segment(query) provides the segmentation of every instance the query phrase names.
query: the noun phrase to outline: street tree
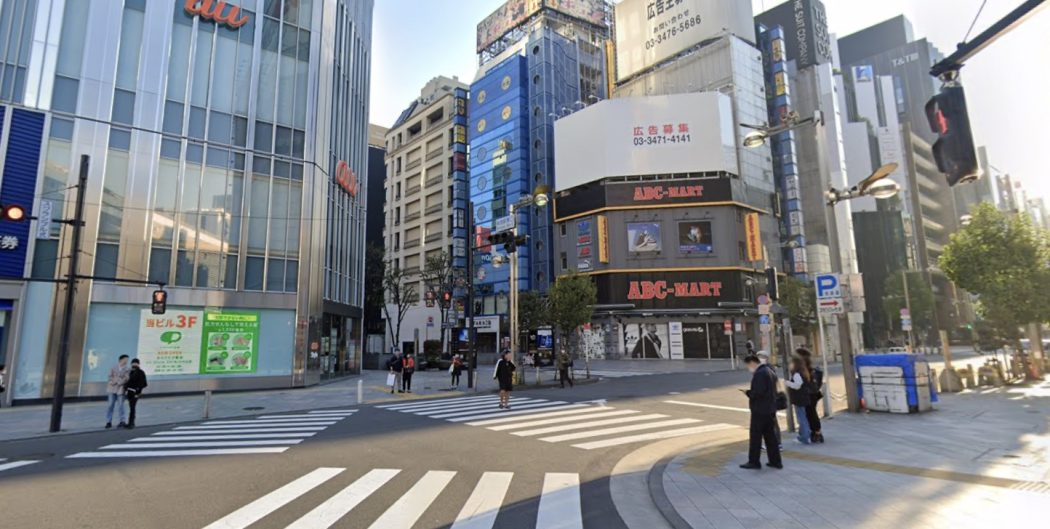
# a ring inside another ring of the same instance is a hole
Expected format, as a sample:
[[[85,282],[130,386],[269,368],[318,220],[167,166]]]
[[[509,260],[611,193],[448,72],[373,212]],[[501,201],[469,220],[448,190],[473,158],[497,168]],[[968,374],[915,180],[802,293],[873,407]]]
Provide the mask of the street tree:
[[[441,324],[440,337],[441,351],[446,351],[446,324],[454,301],[450,298],[447,304],[444,299],[444,294],[453,292],[455,284],[455,271],[452,260],[447,252],[442,252],[426,257],[423,270],[421,274],[429,299],[435,299],[438,304]]]
[[[597,301],[597,287],[591,278],[571,271],[568,275],[559,277],[549,291],[550,303],[550,321],[559,331],[559,346],[564,349],[565,345],[561,337],[566,335],[574,337],[577,345],[579,342],[579,328],[592,320],[594,306]],[[585,355],[588,379],[589,377],[589,356]]]
[[[793,333],[806,337],[812,343],[817,343],[816,337],[817,329],[815,295],[812,285],[797,278],[789,276],[779,280],[779,297],[778,302],[787,312],[790,320]]]
[[[535,291],[531,290],[520,293],[518,299],[518,324],[519,330],[523,335],[527,336],[532,334],[540,328],[551,325],[550,312],[550,299],[542,295]],[[525,343],[527,351],[528,346],[528,342],[526,339]]]
[[[919,343],[927,343],[930,333],[934,331],[936,324],[936,314],[935,298],[932,289],[921,271],[906,271],[903,277],[901,272],[891,273],[886,279],[884,285],[883,309],[892,328],[904,333],[901,327],[900,312],[902,308],[906,308],[910,300],[910,311],[914,335]],[[907,299],[904,292],[904,279],[905,275],[907,279]]]
[[[410,307],[417,303],[419,298],[416,284],[408,273],[395,262],[385,261],[382,282],[386,297],[386,301],[383,305],[385,318],[395,346],[399,348],[401,344],[401,328],[405,317]]]
[[[939,261],[940,266],[947,276],[960,287],[978,296],[977,307],[980,315],[991,323],[1002,337],[1016,336],[1019,327],[1029,324],[1046,322],[1050,317],[1050,307],[1041,288],[1050,278],[1050,249],[1046,231],[1033,226],[1029,217],[1000,211],[990,203],[983,203],[973,209],[971,222],[952,235]]]

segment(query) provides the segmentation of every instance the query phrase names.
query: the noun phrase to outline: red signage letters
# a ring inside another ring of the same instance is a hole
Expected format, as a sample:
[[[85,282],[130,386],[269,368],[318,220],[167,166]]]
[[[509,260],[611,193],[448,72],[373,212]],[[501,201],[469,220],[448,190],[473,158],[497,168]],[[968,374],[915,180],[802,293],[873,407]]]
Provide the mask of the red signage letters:
[[[228,12],[224,13],[228,4],[223,0],[186,0],[184,7],[185,11],[193,15],[197,15],[202,18],[211,20],[218,24],[225,24],[234,29],[241,27],[249,21],[249,16],[239,17],[240,13],[240,7],[230,4]]]
[[[712,297],[721,297],[722,282],[697,281],[668,283],[667,281],[631,281],[629,287],[628,300],[647,300],[658,299],[662,300],[668,297],[681,298]]]

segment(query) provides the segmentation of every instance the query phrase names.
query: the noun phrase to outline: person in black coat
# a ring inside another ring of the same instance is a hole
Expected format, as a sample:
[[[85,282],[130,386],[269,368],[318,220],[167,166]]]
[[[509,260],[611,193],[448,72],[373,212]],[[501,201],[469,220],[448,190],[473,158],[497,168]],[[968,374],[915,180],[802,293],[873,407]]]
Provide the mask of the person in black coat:
[[[125,428],[132,429],[135,425],[137,403],[143,391],[148,385],[146,374],[140,367],[140,361],[136,358],[131,361],[131,368],[128,374],[128,379],[125,385],[125,395],[130,407],[129,419]]]
[[[777,378],[771,367],[760,362],[756,355],[748,355],[744,360],[752,376],[750,389],[745,392],[749,399],[749,408],[751,412],[748,462],[739,467],[747,469],[761,469],[760,457],[762,441],[765,442],[768,459],[768,466],[779,469],[783,468],[780,451],[775,432],[777,405]]]
[[[499,389],[499,409],[510,409],[509,400],[509,395],[513,388],[513,378],[516,367],[511,359],[511,355],[509,351],[504,351],[496,366],[493,378],[498,381]]]

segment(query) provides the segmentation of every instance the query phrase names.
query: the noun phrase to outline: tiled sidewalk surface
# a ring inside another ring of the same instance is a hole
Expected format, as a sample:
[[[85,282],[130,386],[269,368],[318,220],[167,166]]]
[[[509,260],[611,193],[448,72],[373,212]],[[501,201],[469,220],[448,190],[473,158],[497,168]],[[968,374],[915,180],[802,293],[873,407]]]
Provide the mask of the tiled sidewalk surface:
[[[682,519],[695,529],[774,528],[880,529],[885,528],[955,529],[1040,526],[1050,515],[1050,381],[1033,387],[974,392],[945,396],[935,412],[915,415],[866,414],[837,416],[824,423],[827,444],[805,446],[792,441],[785,444],[785,469],[742,470],[736,466],[746,460],[746,446],[742,439],[728,444],[700,447],[673,458],[661,478],[667,500]]]
[[[223,393],[212,393],[209,418],[226,418],[267,412],[272,413],[357,405],[357,382],[362,382],[365,403],[438,397],[466,394],[467,377],[464,371],[458,391],[449,390],[450,376],[446,371],[433,370],[416,372],[413,378],[413,394],[391,394],[386,382],[387,371],[365,371],[360,375],[309,388]],[[204,393],[178,396],[151,396],[148,391],[138,406],[137,426],[147,426],[199,420],[203,418]],[[0,441],[29,438],[47,435],[51,408],[47,405],[7,407],[0,409]],[[591,361],[591,370],[609,374],[620,372],[713,372],[729,369],[727,361]],[[104,423],[106,403],[102,401],[66,403],[63,412],[63,433],[78,433],[101,429]],[[492,366],[481,366],[478,372],[478,392],[491,392],[497,389],[492,377]],[[553,383],[555,375],[553,369],[547,368],[540,372],[541,382],[548,385]],[[520,387],[527,390],[536,380],[535,371],[530,369],[525,372],[527,385]],[[582,362],[577,362],[576,376],[579,381],[585,377]]]

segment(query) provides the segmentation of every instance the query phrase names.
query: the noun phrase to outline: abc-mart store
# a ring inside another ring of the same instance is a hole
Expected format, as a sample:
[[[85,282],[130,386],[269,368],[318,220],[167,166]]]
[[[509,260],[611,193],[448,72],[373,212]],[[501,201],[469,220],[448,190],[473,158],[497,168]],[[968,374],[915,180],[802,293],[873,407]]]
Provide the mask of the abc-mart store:
[[[167,283],[168,314],[150,315],[150,293],[157,287],[81,280],[74,307],[66,396],[89,397],[104,395],[107,372],[121,353],[144,358],[153,393],[305,386],[360,370],[362,329],[365,171],[372,1],[244,0],[228,2],[222,14],[198,13],[201,3],[176,0],[85,2],[66,0],[2,0],[0,8],[0,202],[21,204],[34,215],[50,202],[56,219],[71,217],[81,155],[90,156],[80,274]],[[38,221],[0,224],[0,302],[0,364],[6,364],[4,404],[50,398],[64,310],[64,287],[50,281],[67,274],[71,231],[57,223],[38,234]]]

